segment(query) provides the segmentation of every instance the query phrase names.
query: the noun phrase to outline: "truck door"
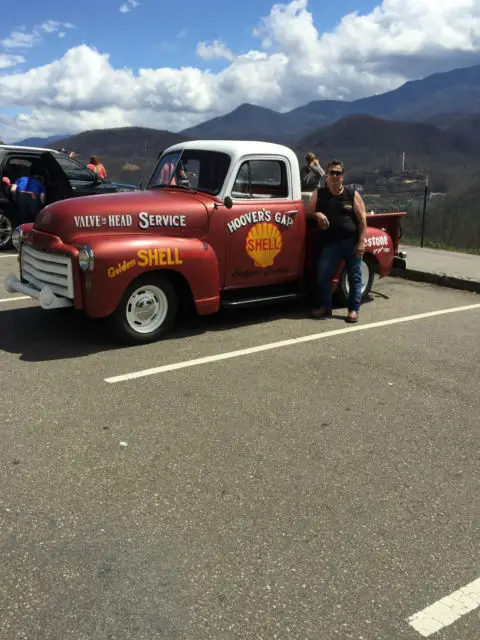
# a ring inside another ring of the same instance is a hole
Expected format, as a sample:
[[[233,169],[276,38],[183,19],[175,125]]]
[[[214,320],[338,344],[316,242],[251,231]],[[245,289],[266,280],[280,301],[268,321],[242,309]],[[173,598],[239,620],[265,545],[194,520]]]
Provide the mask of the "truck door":
[[[44,152],[40,156],[48,173],[50,181],[47,190],[47,204],[72,197],[73,197],[73,190],[64,172],[52,153],[48,152]]]
[[[225,211],[225,288],[255,287],[296,280],[303,274],[305,245],[305,217],[301,214],[303,210],[301,201],[292,201],[292,177],[290,163],[283,156],[262,159],[247,158],[242,162],[235,177],[231,190],[233,206]]]

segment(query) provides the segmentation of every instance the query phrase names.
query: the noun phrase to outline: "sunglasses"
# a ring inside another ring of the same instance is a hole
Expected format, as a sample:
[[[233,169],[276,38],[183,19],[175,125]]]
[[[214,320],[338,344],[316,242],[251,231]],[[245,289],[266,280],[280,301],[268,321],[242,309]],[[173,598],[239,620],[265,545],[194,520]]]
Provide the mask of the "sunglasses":
[[[345,173],[343,171],[335,170],[330,170],[328,171],[329,175],[336,176],[341,176]]]

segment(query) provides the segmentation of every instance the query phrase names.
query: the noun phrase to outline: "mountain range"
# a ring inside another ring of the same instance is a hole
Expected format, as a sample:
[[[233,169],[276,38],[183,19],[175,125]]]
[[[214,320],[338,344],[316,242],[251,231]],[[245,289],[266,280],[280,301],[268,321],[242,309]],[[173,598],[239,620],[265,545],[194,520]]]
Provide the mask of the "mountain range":
[[[44,147],[57,141],[63,138],[66,138],[70,135],[65,133],[63,134],[59,134],[47,137],[32,137],[21,140],[14,143],[17,145],[35,147]]]
[[[251,139],[275,141],[291,146],[301,158],[306,151],[314,150],[323,162],[334,156],[343,159],[358,180],[367,171],[380,167],[398,170],[400,166],[399,154],[406,153],[406,167],[426,171],[442,180],[450,173],[476,171],[480,165],[478,146],[480,138],[480,65],[430,75],[425,79],[408,82],[393,91],[349,102],[332,100],[314,101],[285,113],[250,104],[243,104],[229,113],[176,133],[140,127],[130,127],[89,131],[69,137],[55,137],[38,142],[38,146],[75,150],[85,162],[91,154],[98,155],[107,166],[111,178],[135,183],[149,173],[161,149],[186,139]]]
[[[243,104],[231,112],[180,132],[187,137],[203,139],[211,137],[273,139],[286,142],[299,140],[314,129],[332,124],[345,116],[357,114],[369,115],[384,119],[425,122],[436,116],[440,123],[445,116],[454,113],[462,113],[467,114],[480,112],[480,65],[435,74],[420,80],[410,81],[396,89],[385,93],[352,101],[323,100],[310,102],[305,105],[284,113],[249,104]]]

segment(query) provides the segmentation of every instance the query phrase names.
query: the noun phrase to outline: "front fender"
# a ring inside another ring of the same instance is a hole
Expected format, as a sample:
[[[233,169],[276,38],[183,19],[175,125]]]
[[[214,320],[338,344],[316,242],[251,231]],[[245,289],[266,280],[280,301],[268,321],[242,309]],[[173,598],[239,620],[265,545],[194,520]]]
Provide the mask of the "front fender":
[[[20,225],[19,226],[23,234],[29,234],[32,230],[34,227],[34,223],[32,222],[28,223],[24,223]]]
[[[110,237],[100,236],[84,240],[92,248],[94,255],[94,267],[92,272],[85,272],[83,286],[84,313],[91,317],[106,317],[116,309],[126,289],[135,278],[149,272],[177,272],[184,277],[190,288],[197,311],[201,314],[215,313],[219,308],[220,276],[217,256],[210,245],[197,239],[164,236],[158,237],[139,236],[129,237],[116,235]]]

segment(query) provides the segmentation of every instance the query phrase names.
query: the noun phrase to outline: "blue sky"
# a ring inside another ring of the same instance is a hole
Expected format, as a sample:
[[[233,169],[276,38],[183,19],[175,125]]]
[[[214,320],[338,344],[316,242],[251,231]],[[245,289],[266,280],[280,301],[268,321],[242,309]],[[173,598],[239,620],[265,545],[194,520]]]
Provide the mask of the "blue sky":
[[[240,2],[185,0],[177,4],[163,0],[107,0],[90,4],[53,0],[22,0],[21,11],[3,11],[0,26],[0,139],[12,140],[29,136],[82,131],[87,129],[137,125],[177,131],[232,110],[244,101],[283,111],[320,99],[350,100],[394,89],[410,79],[421,78],[438,71],[480,63],[480,0],[356,0],[337,3],[314,0],[288,0],[275,4],[270,0],[244,0]]]
[[[195,53],[197,41],[223,39],[235,52],[243,52],[258,47],[258,39],[251,34],[263,15],[268,15],[273,4],[270,0],[244,0],[240,3],[223,0],[184,0],[175,7],[175,3],[158,0],[145,0],[127,13],[120,13],[119,8],[123,3],[118,0],[110,0],[94,3],[89,8],[85,3],[51,0],[47,3],[36,0],[23,0],[21,16],[15,11],[2,12],[2,20],[0,24],[0,40],[23,25],[28,32],[47,18],[75,25],[75,29],[65,29],[65,38],[46,38],[35,50],[35,55],[28,58],[25,68],[42,65],[62,56],[69,47],[84,43],[110,54],[112,64],[117,67],[129,66],[135,69],[146,67],[195,65],[206,68],[219,68],[224,65],[199,60]],[[308,5],[319,31],[330,31],[345,14],[355,11],[362,13],[370,11],[376,3],[363,0],[340,3],[311,0]]]

